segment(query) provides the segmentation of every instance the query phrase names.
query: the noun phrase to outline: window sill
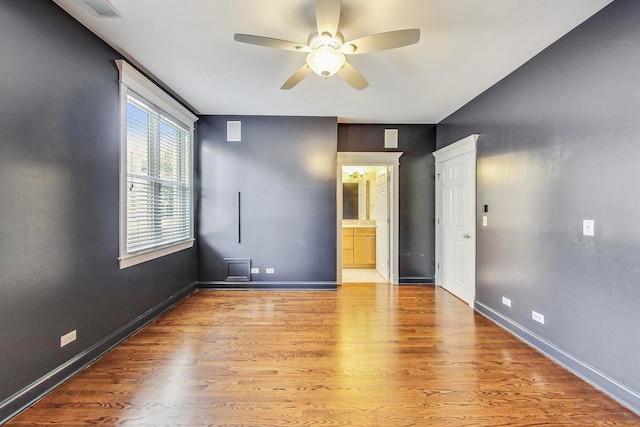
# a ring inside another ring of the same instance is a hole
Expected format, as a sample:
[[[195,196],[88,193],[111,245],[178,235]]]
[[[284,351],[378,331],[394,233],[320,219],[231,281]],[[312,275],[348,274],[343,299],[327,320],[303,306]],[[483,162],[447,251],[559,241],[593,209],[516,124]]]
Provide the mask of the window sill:
[[[120,269],[122,269],[146,262],[155,259],[186,249],[193,247],[194,239],[188,241],[176,244],[171,246],[153,250],[139,254],[129,255],[128,256],[119,258]]]

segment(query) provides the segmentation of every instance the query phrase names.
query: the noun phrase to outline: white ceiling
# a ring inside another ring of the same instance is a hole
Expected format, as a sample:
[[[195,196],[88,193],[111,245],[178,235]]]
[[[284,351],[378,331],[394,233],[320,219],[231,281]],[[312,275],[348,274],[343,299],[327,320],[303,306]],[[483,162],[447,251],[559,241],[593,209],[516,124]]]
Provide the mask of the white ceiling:
[[[397,49],[348,57],[348,61],[360,70],[371,85],[359,93],[336,76],[326,79],[313,74],[289,91],[279,89],[286,79],[305,62],[305,54],[238,43],[233,40],[234,32],[246,33],[305,43],[315,24],[315,2],[311,0],[110,0],[123,17],[114,19],[98,18],[79,0],[53,0],[61,7],[135,64],[140,66],[177,94],[200,114],[250,115],[336,116],[343,122],[370,123],[437,123],[508,74],[606,5],[610,0],[343,0],[340,30],[348,40],[375,33],[408,28],[420,28],[422,37],[418,44]]]

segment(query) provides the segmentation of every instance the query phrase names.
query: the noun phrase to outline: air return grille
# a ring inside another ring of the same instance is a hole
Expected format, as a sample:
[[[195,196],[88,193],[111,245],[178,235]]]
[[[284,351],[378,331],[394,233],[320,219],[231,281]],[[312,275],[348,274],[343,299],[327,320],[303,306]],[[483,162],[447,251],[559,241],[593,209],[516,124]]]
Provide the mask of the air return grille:
[[[108,0],[84,0],[84,4],[89,7],[92,11],[100,17],[107,18],[119,18],[121,17],[120,13],[116,10],[114,6],[110,4]]]

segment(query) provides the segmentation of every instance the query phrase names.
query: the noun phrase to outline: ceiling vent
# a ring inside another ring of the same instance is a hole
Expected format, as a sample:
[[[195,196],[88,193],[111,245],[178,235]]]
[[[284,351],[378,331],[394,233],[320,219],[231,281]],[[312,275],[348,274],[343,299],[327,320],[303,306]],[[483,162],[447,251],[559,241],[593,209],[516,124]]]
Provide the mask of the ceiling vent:
[[[105,0],[83,0],[84,4],[90,8],[98,17],[105,18],[121,18],[121,14],[117,10],[109,1]]]

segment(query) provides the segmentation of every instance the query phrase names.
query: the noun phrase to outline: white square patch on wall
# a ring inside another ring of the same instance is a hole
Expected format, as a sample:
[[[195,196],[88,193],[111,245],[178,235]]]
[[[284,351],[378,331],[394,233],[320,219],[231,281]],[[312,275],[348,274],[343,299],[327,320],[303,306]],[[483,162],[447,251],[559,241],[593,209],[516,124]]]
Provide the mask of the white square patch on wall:
[[[398,129],[385,129],[385,133],[384,148],[398,148]]]
[[[233,142],[237,141],[241,141],[241,122],[239,121],[227,121],[227,141]]]

